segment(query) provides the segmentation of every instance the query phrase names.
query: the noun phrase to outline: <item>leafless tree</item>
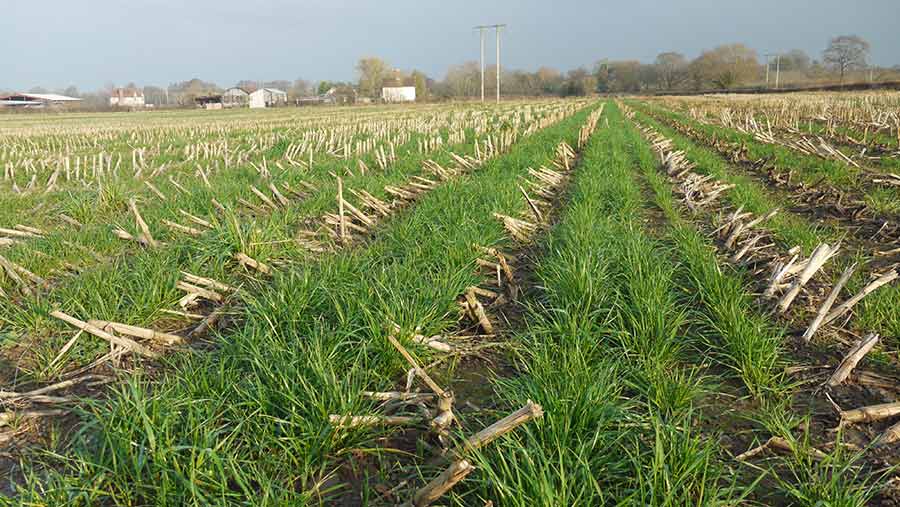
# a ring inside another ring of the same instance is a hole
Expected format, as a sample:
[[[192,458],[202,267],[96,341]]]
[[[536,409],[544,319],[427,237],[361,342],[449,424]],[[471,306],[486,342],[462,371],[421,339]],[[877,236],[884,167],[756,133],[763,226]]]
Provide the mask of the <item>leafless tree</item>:
[[[828,47],[823,53],[823,58],[825,63],[840,73],[841,82],[843,82],[846,72],[852,70],[858,69],[866,67],[868,54],[870,50],[870,45],[867,41],[856,35],[843,35],[831,39]]]
[[[445,81],[450,96],[457,97],[462,97],[475,96],[479,86],[480,80],[480,67],[478,62],[470,61],[460,65],[452,66],[448,69]]]
[[[718,88],[727,89],[757,77],[761,68],[758,62],[756,52],[742,44],[732,44],[721,46],[703,53],[691,63],[691,73],[698,82],[697,84],[710,83]]]
[[[671,90],[684,80],[688,61],[682,54],[675,52],[667,52],[659,54],[656,58],[655,64],[660,85],[667,90]]]

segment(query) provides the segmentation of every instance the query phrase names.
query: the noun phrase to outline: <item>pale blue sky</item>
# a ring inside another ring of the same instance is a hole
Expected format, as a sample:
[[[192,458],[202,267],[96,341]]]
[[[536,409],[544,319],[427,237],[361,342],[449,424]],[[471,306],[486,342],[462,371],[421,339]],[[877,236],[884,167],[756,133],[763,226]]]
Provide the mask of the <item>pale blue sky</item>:
[[[549,0],[444,1],[428,0],[359,1],[345,0],[43,0],[39,1],[3,0],[0,9],[0,88],[61,87],[73,84],[84,90],[96,89],[107,82],[163,85],[196,77],[227,86],[241,79],[354,79],[354,64],[361,56],[378,55],[401,69],[421,69],[433,77],[442,78],[448,66],[478,58],[478,39],[472,25],[504,22],[510,25],[503,38],[504,66],[531,70],[544,65],[566,70],[605,58],[650,61],[661,51],[676,50],[690,57],[721,43],[744,42],[761,53],[800,48],[818,59],[830,36],[855,33],[871,41],[873,62],[883,65],[900,64],[900,0],[763,0],[601,1]],[[493,40],[489,41],[488,54],[493,55]]]

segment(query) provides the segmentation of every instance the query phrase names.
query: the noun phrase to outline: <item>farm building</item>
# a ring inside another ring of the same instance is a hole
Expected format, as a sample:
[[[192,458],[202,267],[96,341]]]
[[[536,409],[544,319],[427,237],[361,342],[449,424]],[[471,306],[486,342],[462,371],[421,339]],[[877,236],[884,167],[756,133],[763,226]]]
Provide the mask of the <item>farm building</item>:
[[[386,102],[392,103],[405,102],[414,102],[416,99],[416,90],[415,86],[393,86],[391,87],[384,87],[382,91],[382,99]]]
[[[239,87],[233,87],[224,91],[222,97],[223,104],[225,108],[238,107],[242,107],[248,104],[250,95],[247,91]]]
[[[223,109],[224,106],[223,97],[222,95],[209,95],[207,96],[199,96],[194,99],[195,103],[200,107],[208,110],[212,110]]]
[[[145,98],[142,90],[135,88],[117,88],[112,91],[109,101],[111,107],[112,106],[134,108],[143,108],[145,105]]]
[[[320,96],[323,104],[354,104],[358,99],[358,93],[354,87],[347,85],[340,85],[335,87],[332,87]]]
[[[250,108],[261,108],[274,107],[280,105],[285,105],[287,102],[287,93],[281,90],[270,88],[262,88],[249,94],[249,104]]]
[[[0,97],[0,106],[13,107],[30,107],[37,108],[69,105],[80,102],[82,99],[55,94],[16,93],[5,97]]]

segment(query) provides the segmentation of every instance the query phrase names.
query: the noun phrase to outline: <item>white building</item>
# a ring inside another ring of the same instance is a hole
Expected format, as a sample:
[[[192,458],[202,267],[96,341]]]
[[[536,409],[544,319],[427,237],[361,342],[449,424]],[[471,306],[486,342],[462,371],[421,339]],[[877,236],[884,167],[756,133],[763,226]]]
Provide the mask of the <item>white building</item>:
[[[416,99],[416,90],[415,86],[396,86],[394,87],[384,87],[382,91],[382,98],[384,102],[394,103],[405,102],[414,102]]]
[[[246,106],[248,103],[250,94],[245,90],[239,87],[232,87],[224,91],[221,99],[225,108]]]
[[[142,90],[134,88],[128,89],[118,88],[113,90],[109,100],[111,106],[117,107],[140,108],[145,107],[145,98]]]
[[[270,88],[262,88],[249,94],[249,108],[261,108],[274,107],[280,105],[285,105],[287,102],[287,93],[281,90]]]
[[[4,97],[0,97],[0,106],[15,107],[34,107],[38,108],[49,107],[59,107],[80,102],[82,99],[65,96],[57,94],[16,93],[12,95]]]

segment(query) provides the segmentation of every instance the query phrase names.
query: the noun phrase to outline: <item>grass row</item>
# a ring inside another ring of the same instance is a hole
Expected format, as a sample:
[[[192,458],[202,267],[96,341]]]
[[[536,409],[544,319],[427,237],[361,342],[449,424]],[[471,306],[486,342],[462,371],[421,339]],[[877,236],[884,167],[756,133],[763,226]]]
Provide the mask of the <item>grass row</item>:
[[[698,404],[710,387],[704,362],[696,359],[703,344],[691,335],[692,317],[685,309],[670,248],[649,234],[642,213],[647,203],[634,176],[634,134],[626,129],[621,113],[611,103],[606,110],[609,127],[600,129],[588,144],[566,208],[537,259],[536,278],[541,291],[532,297],[520,338],[517,375],[496,381],[497,395],[512,408],[530,399],[544,406],[544,418],[521,429],[519,434],[478,455],[479,473],[473,484],[454,501],[461,505],[481,505],[480,499],[492,499],[499,505],[524,506],[592,505],[735,505],[748,491],[738,485],[723,462],[716,434],[700,434]]]
[[[699,174],[712,176],[721,181],[736,185],[733,189],[723,194],[723,199],[734,207],[741,207],[759,216],[776,209],[784,210],[791,207],[790,197],[773,192],[769,188],[733,167],[716,152],[687,138],[668,125],[661,122],[640,110],[635,110],[635,119],[641,123],[652,127],[661,134],[672,140],[675,149],[684,151],[688,159],[696,165],[694,170]],[[782,212],[765,223],[784,242],[781,246],[788,248],[798,245],[808,254],[816,246],[823,241],[834,241],[838,236],[838,232],[832,228],[821,224],[810,224],[802,218],[788,212]]]
[[[481,505],[489,499],[500,505],[527,506],[588,505],[731,505],[778,500],[795,505],[864,506],[878,490],[875,482],[859,477],[852,458],[839,451],[816,463],[803,454],[809,449],[790,435],[796,422],[777,401],[788,389],[781,375],[780,330],[752,308],[752,296],[744,291],[742,275],[719,267],[713,246],[679,214],[669,185],[659,173],[656,159],[637,131],[626,126],[615,108],[608,108],[609,129],[602,129],[588,145],[567,207],[537,261],[536,272],[540,293],[533,297],[520,338],[517,375],[498,380],[494,388],[510,409],[530,399],[543,405],[545,417],[478,456],[479,473],[470,486],[453,498],[453,505]],[[756,402],[736,417],[759,420],[759,433],[785,435],[797,443],[797,454],[777,463],[771,491],[761,486],[762,475],[754,469],[735,470],[720,446],[721,433],[735,431],[719,419],[728,408],[706,406],[716,389],[731,376],[741,379]],[[646,221],[646,200],[637,181],[637,173],[650,184],[653,202],[663,210],[664,222]],[[728,367],[723,379],[721,370],[709,365],[718,363]]]
[[[126,150],[121,171],[126,176],[106,177],[104,181],[87,186],[66,183],[63,175],[58,181],[59,190],[45,194],[39,189],[23,195],[0,192],[0,226],[7,227],[20,223],[47,231],[47,239],[25,240],[26,245],[4,249],[4,255],[43,277],[69,263],[80,266],[92,263],[94,257],[77,248],[70,248],[66,241],[84,246],[100,254],[110,256],[134,251],[135,247],[116,238],[109,232],[113,224],[134,231],[133,219],[127,205],[129,198],[137,197],[142,212],[148,219],[155,235],[164,238],[172,236],[172,231],[159,225],[155,219],[163,218],[182,223],[186,220],[177,213],[178,207],[201,217],[216,215],[210,199],[215,198],[228,207],[239,208],[238,198],[243,197],[252,202],[260,202],[250,191],[250,185],[256,185],[268,194],[266,183],[249,162],[262,166],[265,157],[274,184],[288,183],[297,188],[299,180],[328,180],[329,172],[342,173],[347,165],[355,174],[357,158],[377,170],[373,152],[342,160],[318,146],[311,169],[296,168],[281,159],[289,144],[302,142],[315,132],[309,122],[275,122],[276,130],[266,114],[253,119],[241,117],[237,131],[224,131],[214,144],[216,149],[226,146],[231,165],[227,168],[220,152],[196,161],[187,160],[183,149],[191,142],[202,141],[203,129],[190,128],[192,116],[185,114],[158,143],[167,146],[162,154],[148,156],[149,167],[142,175],[147,179],[153,169],[165,163],[169,168],[151,181],[167,198],[164,202],[144,185],[144,180],[130,177],[131,167],[130,155],[134,145],[148,145],[153,151],[153,143],[125,130],[117,131],[113,122],[103,124],[114,132],[115,145]],[[365,122],[366,130],[381,129],[378,145],[385,145],[384,136],[397,138],[406,129],[410,141],[395,148],[400,156],[413,154],[418,148],[417,141],[439,133],[444,137],[463,128],[470,140],[498,127],[516,127],[571,104],[550,102],[459,109],[417,110],[379,123]],[[341,137],[347,130],[361,127],[342,123],[355,118],[367,118],[372,115],[351,114],[347,111],[326,118],[331,120],[316,137],[326,140]],[[63,212],[86,226],[76,232],[58,217]],[[114,153],[107,140],[90,144],[92,152]],[[13,162],[26,156],[15,149],[16,141],[11,141],[12,149],[0,141],[0,151],[11,150]],[[195,173],[199,165],[209,171],[210,189]],[[69,155],[68,138],[62,137],[54,146]],[[249,154],[248,162],[234,162],[235,153]],[[40,133],[26,138],[29,145],[40,142]],[[171,176],[186,190],[186,194],[169,181]],[[307,162],[307,152],[298,157]],[[41,184],[50,176],[41,174]],[[35,250],[47,254],[35,256]],[[376,138],[373,132],[364,137]],[[279,161],[286,169],[278,168]]]
[[[667,240],[680,260],[676,276],[687,295],[689,307],[698,309],[695,320],[712,359],[732,371],[741,381],[752,398],[751,402],[739,402],[734,415],[740,427],[749,423],[758,443],[773,435],[790,441],[794,451],[786,456],[766,462],[763,475],[750,484],[753,500],[766,504],[772,503],[808,506],[832,506],[863,507],[879,493],[884,476],[863,471],[857,464],[865,451],[851,452],[838,445],[822,458],[813,458],[808,435],[797,436],[796,429],[808,426],[811,414],[794,412],[790,397],[793,387],[782,373],[789,360],[784,356],[785,334],[754,301],[754,296],[744,290],[750,278],[744,270],[720,265],[715,248],[706,237],[691,224],[674,198],[671,185],[660,171],[656,157],[647,145],[635,139],[639,170],[653,196],[653,202],[662,212],[668,225]],[[731,418],[725,418],[718,426],[735,435],[736,428],[727,426]],[[756,473],[744,468],[742,484],[747,484]]]
[[[770,231],[783,251],[797,245],[802,247],[806,256],[821,242],[834,243],[845,238],[845,233],[840,227],[813,221],[788,211],[792,206],[790,196],[768,187],[744,174],[711,149],[700,145],[684,136],[666,124],[641,111],[636,111],[636,119],[655,128],[659,132],[672,140],[676,149],[683,150],[689,159],[698,166],[694,170],[700,174],[709,174],[722,181],[735,184],[735,188],[725,193],[722,199],[736,207],[740,206],[760,216],[776,208],[783,210],[777,216],[766,222],[763,227]],[[893,284],[881,289],[874,295],[863,300],[857,307],[852,325],[864,332],[879,332],[893,348],[900,346],[900,315],[895,310],[900,304],[900,286]],[[835,282],[843,269],[853,262],[860,262],[863,267],[873,253],[860,244],[854,246],[851,240],[849,252],[827,269],[829,275]],[[859,269],[847,286],[847,291],[852,292],[860,290],[868,281],[868,270]]]
[[[845,188],[859,193],[869,206],[878,213],[893,214],[900,213],[900,191],[893,187],[874,186],[866,188],[861,177],[862,171],[843,162],[827,160],[811,155],[806,155],[786,147],[758,142],[749,134],[745,134],[728,128],[697,122],[684,115],[647,103],[638,103],[637,107],[666,119],[679,122],[705,133],[710,139],[714,136],[731,142],[745,144],[748,149],[748,155],[751,159],[770,158],[780,167],[791,168],[799,179],[809,185],[816,183],[823,179],[839,188]]]
[[[763,503],[773,502],[809,506],[825,505],[855,507],[866,505],[880,492],[885,475],[864,471],[858,464],[865,451],[849,451],[842,448],[839,434],[837,447],[822,458],[813,458],[808,434],[797,436],[796,429],[807,427],[812,414],[794,412],[790,395],[793,388],[782,373],[789,360],[783,355],[784,339],[783,330],[769,320],[767,315],[754,311],[753,297],[742,288],[747,282],[747,273],[719,264],[714,247],[683,215],[673,196],[671,185],[660,172],[654,156],[649,148],[643,145],[639,147],[640,167],[654,200],[669,224],[668,241],[682,260],[679,278],[702,312],[701,327],[705,332],[712,355],[738,375],[755,400],[753,405],[742,404],[744,412],[736,415],[754,426],[759,442],[772,435],[791,441],[794,451],[786,456],[767,462],[765,483],[757,486],[752,498]]]

